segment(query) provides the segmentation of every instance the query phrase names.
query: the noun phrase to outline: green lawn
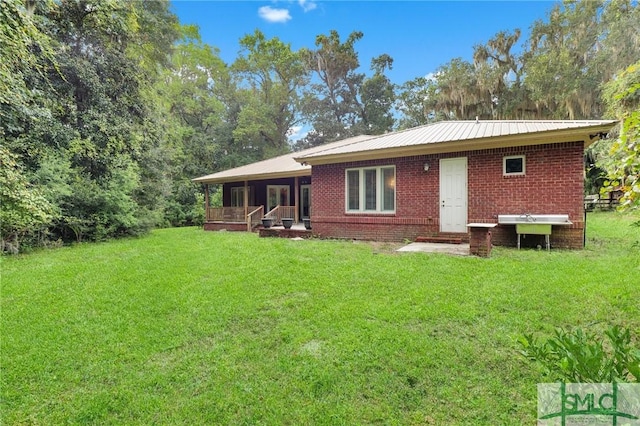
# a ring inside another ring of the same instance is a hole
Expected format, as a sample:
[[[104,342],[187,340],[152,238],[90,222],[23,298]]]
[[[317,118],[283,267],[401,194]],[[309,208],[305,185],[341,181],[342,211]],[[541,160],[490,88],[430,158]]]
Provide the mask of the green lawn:
[[[536,383],[546,380],[538,368],[518,355],[517,337],[528,332],[550,336],[554,328],[580,326],[599,333],[615,323],[630,328],[640,338],[640,247],[640,229],[629,227],[632,217],[590,212],[587,248],[581,251],[494,249],[492,259],[417,253],[394,254],[387,245],[317,240],[259,239],[256,234],[203,231],[195,228],[159,230],[144,238],[83,245],[2,258],[1,317],[1,412],[3,424],[348,424],[534,424],[536,416]]]

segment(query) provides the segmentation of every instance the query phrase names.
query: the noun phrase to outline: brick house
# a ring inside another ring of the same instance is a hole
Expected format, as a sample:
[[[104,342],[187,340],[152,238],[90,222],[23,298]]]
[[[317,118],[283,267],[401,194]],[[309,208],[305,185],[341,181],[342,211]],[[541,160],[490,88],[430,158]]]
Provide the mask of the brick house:
[[[290,216],[311,216],[314,234],[324,237],[394,241],[413,240],[420,236],[451,235],[467,236],[467,222],[496,223],[499,214],[567,214],[572,226],[554,226],[550,243],[555,247],[582,248],[584,239],[584,149],[611,129],[617,122],[610,121],[446,121],[378,136],[362,136],[287,155],[285,162],[295,161],[305,171],[288,177],[280,176],[277,184],[270,176],[244,175],[236,169],[226,172],[223,191],[224,206],[232,205],[232,186],[242,182],[245,188],[254,187],[254,199],[249,188],[244,191],[245,217],[259,200],[258,191],[273,198],[267,204],[283,201],[293,206]],[[516,237],[514,226],[499,225],[492,231],[495,245],[515,245]],[[294,189],[295,198],[276,200],[276,192],[286,187]],[[193,180],[197,182],[220,182],[220,173]],[[209,220],[204,229],[216,229]],[[243,229],[252,229],[249,223]]]

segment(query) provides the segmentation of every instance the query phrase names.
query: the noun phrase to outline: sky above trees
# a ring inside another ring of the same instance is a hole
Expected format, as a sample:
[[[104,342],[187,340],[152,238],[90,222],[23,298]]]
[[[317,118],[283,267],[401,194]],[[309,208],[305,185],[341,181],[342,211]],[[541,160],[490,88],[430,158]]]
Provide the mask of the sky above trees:
[[[204,42],[219,48],[222,60],[233,63],[239,50],[238,39],[259,29],[269,38],[277,37],[290,44],[293,50],[313,47],[316,35],[329,33],[332,29],[345,36],[356,30],[364,34],[357,46],[362,72],[368,72],[368,65],[372,58],[384,53],[394,58],[394,68],[386,73],[394,83],[401,84],[409,80],[435,72],[437,68],[455,57],[472,60],[474,45],[484,43],[499,31],[521,29],[522,41],[515,46],[516,52],[528,37],[530,27],[536,19],[544,19],[546,13],[558,2],[544,1],[317,1],[302,0],[293,1],[173,1],[171,7],[183,24],[198,24]]]

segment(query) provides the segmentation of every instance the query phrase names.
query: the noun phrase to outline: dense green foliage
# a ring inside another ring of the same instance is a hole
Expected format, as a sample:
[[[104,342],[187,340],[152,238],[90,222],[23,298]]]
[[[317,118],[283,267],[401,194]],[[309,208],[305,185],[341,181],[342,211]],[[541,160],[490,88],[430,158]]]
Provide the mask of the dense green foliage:
[[[578,328],[600,336],[614,324],[632,331],[630,346],[639,347],[640,313],[640,259],[632,244],[640,239],[640,230],[628,228],[631,218],[617,213],[589,213],[586,249],[577,251],[543,251],[494,248],[491,259],[419,253],[392,254],[391,245],[315,240],[298,241],[259,237],[251,233],[205,232],[197,227],[157,230],[147,236],[95,244],[83,244],[0,259],[2,270],[0,333],[2,337],[2,374],[0,378],[3,424],[402,424],[535,425],[537,385],[550,377],[520,355],[517,339],[525,333],[550,337],[556,328]]]
[[[389,51],[372,59],[369,72],[363,72],[358,56],[358,42],[367,35],[355,30],[344,39],[335,30],[307,41],[310,47],[294,51],[286,41],[266,38],[259,30],[240,38],[238,58],[231,64],[224,63],[215,48],[201,41],[197,27],[180,25],[167,1],[89,0],[0,0],[0,142],[2,146],[3,176],[1,239],[13,246],[51,241],[97,240],[143,233],[153,227],[199,224],[203,220],[202,189],[191,182],[191,178],[356,134],[376,134],[444,119],[495,118],[586,118],[619,117],[625,124],[608,172],[630,192],[624,203],[637,206],[637,112],[636,93],[637,71],[622,72],[640,57],[640,7],[631,0],[568,2],[553,6],[546,22],[535,22],[522,55],[512,53],[522,34],[518,29],[500,32],[485,43],[474,47],[473,63],[456,57],[428,77],[423,76],[399,85],[384,75],[394,64]],[[310,131],[298,141],[291,135],[302,126]],[[605,179],[594,180],[599,187]]]
[[[32,230],[37,230],[49,223],[52,218],[51,205],[38,189],[32,189],[20,166],[16,161],[16,156],[7,151],[4,147],[0,146],[0,203],[2,207],[0,211],[0,232],[3,238],[1,242],[2,246],[0,251],[14,253],[19,251],[21,235]]]
[[[54,211],[49,222],[40,221],[39,226],[45,225],[49,238],[68,240],[100,240],[114,236],[138,234],[157,224],[164,197],[153,197],[149,190],[160,183],[151,175],[154,147],[167,141],[157,141],[148,135],[155,127],[153,120],[155,107],[146,96],[157,76],[154,71],[170,51],[174,40],[165,34],[176,33],[177,21],[168,11],[167,4],[158,2],[137,3],[114,1],[94,3],[84,1],[28,2],[34,9],[28,10],[17,0],[2,0],[11,19],[2,22],[3,43],[9,44],[20,31],[23,35],[18,52],[31,59],[18,67],[24,86],[17,89],[26,93],[21,104],[9,99],[2,103],[2,145],[18,158],[22,174],[29,182],[28,189],[43,195]],[[10,215],[14,205],[2,203],[3,214]],[[23,234],[40,230],[35,227],[19,230]],[[3,49],[3,63],[12,56]],[[3,231],[2,239],[11,236]]]
[[[622,72],[614,79],[605,85],[605,96],[610,112],[621,120],[620,129],[618,139],[609,144],[603,144],[609,150],[599,157],[599,164],[608,171],[608,177],[612,180],[604,182],[603,192],[619,189],[622,193],[620,208],[635,210],[640,209],[640,60]]]
[[[540,363],[549,376],[550,381],[558,381],[570,383],[597,383],[630,382],[640,383],[640,350],[633,346],[631,342],[631,333],[629,329],[622,329],[616,325],[605,331],[607,339],[607,344],[593,333],[586,332],[579,328],[572,331],[557,329],[553,337],[543,341],[528,333],[519,340],[522,347],[521,353],[528,359]]]

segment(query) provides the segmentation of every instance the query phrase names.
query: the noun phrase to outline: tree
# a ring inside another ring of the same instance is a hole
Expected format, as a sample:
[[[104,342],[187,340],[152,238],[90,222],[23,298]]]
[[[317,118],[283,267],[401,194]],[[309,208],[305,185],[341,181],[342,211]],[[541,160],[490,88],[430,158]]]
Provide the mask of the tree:
[[[247,95],[239,116],[238,126],[234,131],[235,138],[252,143],[265,145],[265,155],[270,156],[289,151],[288,138],[289,130],[301,120],[298,112],[299,100],[299,91],[308,82],[308,75],[300,53],[292,51],[290,45],[277,38],[267,39],[261,31],[257,30],[253,34],[244,36],[240,41],[241,53],[232,67],[246,85]]]
[[[0,145],[0,253],[7,251],[11,253],[18,253],[20,245],[20,239],[24,234],[37,232],[42,226],[46,226],[53,218],[53,212],[52,207],[45,198],[40,190],[30,184],[22,168],[17,161],[17,156],[11,153],[4,147]]]
[[[449,119],[456,119],[461,120],[472,119],[479,115],[480,109],[479,105],[481,95],[478,87],[476,75],[472,64],[460,58],[455,58],[448,63],[438,68],[436,75],[437,83],[438,87],[436,93],[436,110],[440,111]]]
[[[385,69],[392,69],[393,60],[387,53],[371,59],[371,70],[375,72],[371,77],[365,78],[360,89],[362,108],[362,117],[360,123],[360,131],[364,134],[381,134],[391,131],[394,124],[394,118],[391,110],[395,99],[395,86],[384,73]]]
[[[354,46],[363,36],[363,32],[353,31],[343,43],[337,31],[333,30],[327,35],[317,35],[315,44],[316,50],[303,49],[302,53],[308,68],[315,78],[304,93],[302,111],[303,115],[311,124],[313,129],[304,140],[298,142],[298,146],[311,146],[359,134],[379,134],[390,130],[395,122],[391,111],[395,98],[395,87],[384,74],[385,69],[391,69],[393,60],[389,55],[384,54],[372,59],[371,68],[373,75],[367,79],[364,73],[357,72],[360,65],[357,53]]]
[[[500,31],[486,43],[474,46],[473,66],[461,58],[454,59],[440,67],[429,80],[417,78],[402,85],[397,108],[405,114],[400,120],[402,126],[415,125],[438,119],[472,119],[476,116],[489,119],[529,119],[552,118],[587,119],[600,118],[606,109],[602,97],[602,84],[610,80],[619,70],[628,67],[640,54],[640,6],[632,0],[577,2],[568,0],[551,8],[547,20],[539,20],[534,23],[527,50],[520,57],[511,53],[520,36],[519,29],[512,32]]]
[[[596,65],[602,72],[602,80],[606,82],[610,80],[620,71],[632,65],[640,55],[640,17],[640,4],[631,0],[612,0],[604,3],[604,7],[600,16],[600,27],[599,32],[601,36],[598,42],[598,46],[595,57]]]
[[[399,128],[404,129],[427,124],[436,120],[436,111],[435,111],[437,91],[437,80],[432,76],[426,77],[418,77],[412,80],[405,82],[400,88],[396,103],[396,109],[402,113],[399,123]]]
[[[230,79],[228,68],[220,58],[217,50],[201,41],[198,28],[194,26],[181,26],[181,36],[169,59],[169,67],[164,69],[154,87],[153,101],[157,109],[156,122],[162,126],[161,134],[158,138],[161,142],[155,150],[157,156],[164,155],[164,164],[158,156],[156,168],[144,167],[148,172],[155,169],[156,190],[162,181],[166,180],[163,190],[164,206],[163,219],[168,225],[177,226],[198,224],[202,220],[200,210],[203,204],[200,199],[200,187],[190,182],[191,178],[218,169],[230,136],[220,129],[226,128],[225,119],[226,108],[222,100]]]
[[[513,45],[519,40],[520,30],[516,29],[513,34],[503,31],[499,32],[484,45],[475,45],[474,50],[474,64],[482,111],[478,115],[485,118],[498,119],[512,115],[511,88],[517,89],[520,83],[521,71],[518,61],[511,52]]]
[[[42,77],[46,71],[47,66],[53,59],[53,53],[50,38],[39,29],[36,22],[37,16],[34,16],[34,9],[26,10],[21,0],[2,0],[0,10],[0,137],[8,133],[20,132],[30,116],[43,114],[36,101],[40,97],[38,92],[31,90],[28,84],[28,76],[34,73]]]
[[[229,81],[229,72],[226,65],[220,58],[217,50],[206,44],[201,42],[197,28],[185,28],[182,41],[178,43],[171,57],[172,67],[166,70],[156,86],[162,101],[166,103],[167,113],[178,121],[174,125],[179,127],[177,136],[182,143],[175,144],[186,157],[180,159],[184,169],[181,173],[188,175],[196,175],[210,170],[216,165],[222,144],[216,137],[216,129],[222,125],[225,111],[225,106],[219,93]]]
[[[627,40],[620,37],[616,28],[626,13],[618,13],[622,4],[627,2],[610,2],[596,1],[582,2],[567,1],[554,7],[549,14],[549,22],[537,21],[533,25],[529,48],[524,57],[525,84],[530,91],[532,100],[545,110],[542,115],[557,118],[579,119],[601,117],[604,111],[604,104],[601,98],[601,83],[607,81],[616,70],[628,66],[630,62],[613,64],[610,58],[602,52],[604,45],[609,53],[618,52],[612,57],[626,61],[630,55],[625,47],[621,49],[617,45],[625,45]],[[630,28],[631,40],[636,39],[638,30]],[[638,52],[637,43],[631,49],[635,49],[635,58]],[[616,35],[615,40],[609,39],[610,35]],[[637,13],[635,24],[637,28]]]
[[[320,136],[317,142],[325,142],[352,136],[356,124],[359,120],[362,107],[358,98],[358,91],[364,79],[364,74],[356,72],[360,64],[354,46],[363,36],[362,32],[352,32],[343,43],[337,31],[333,30],[327,35],[318,35],[315,42],[316,50],[302,50],[308,68],[313,72],[318,82],[312,83],[304,95],[303,113],[311,123],[315,132]]]
[[[610,158],[604,157],[601,162],[608,173],[610,182],[605,182],[605,191],[609,191],[615,188],[620,188],[623,194],[620,207],[624,210],[638,210],[640,206],[640,60],[623,71],[614,79],[605,85],[604,93],[609,112],[621,120],[621,126],[618,139],[613,142],[610,149]]]
[[[2,61],[24,84],[14,89],[29,94],[29,98],[14,96],[2,105],[2,111],[13,112],[11,120],[2,120],[3,145],[14,155],[30,188],[42,187],[41,193],[52,206],[51,222],[46,225],[54,237],[100,239],[141,232],[157,223],[163,200],[153,189],[162,186],[167,164],[164,160],[165,145],[155,120],[150,119],[157,111],[151,88],[172,47],[177,19],[169,11],[169,2],[132,2],[113,0],[95,3],[82,0],[27,2],[35,7],[27,11],[13,0],[2,3],[2,13],[11,18],[1,22],[2,33],[17,36],[7,42],[17,59],[26,58],[23,63]]]

